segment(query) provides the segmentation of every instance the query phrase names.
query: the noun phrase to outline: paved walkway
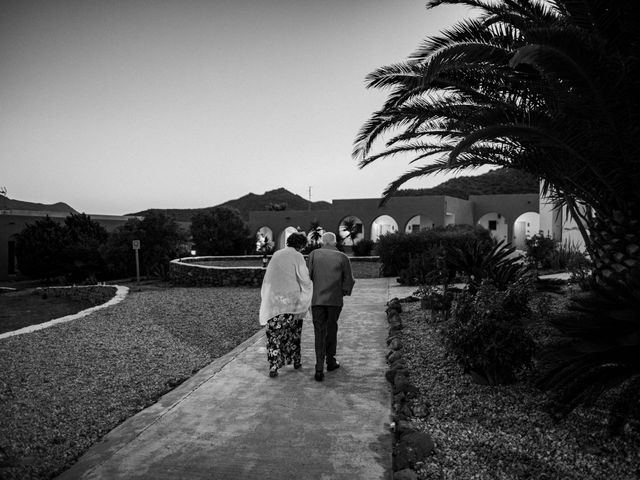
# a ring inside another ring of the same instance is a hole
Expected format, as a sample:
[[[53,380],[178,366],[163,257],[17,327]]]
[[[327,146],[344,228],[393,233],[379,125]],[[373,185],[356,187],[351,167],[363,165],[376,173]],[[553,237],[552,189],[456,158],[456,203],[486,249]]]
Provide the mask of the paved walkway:
[[[275,380],[268,377],[264,329],[225,356],[216,360],[183,384],[109,433],[58,479],[116,479],[301,480],[374,480],[391,478],[390,390],[384,378],[387,328],[384,306],[389,299],[409,295],[415,288],[397,286],[395,279],[358,279],[352,297],[347,297],[339,325],[337,356],[342,365],[340,369],[326,374],[324,383],[313,380],[315,362],[312,321],[304,321],[302,346],[303,368],[295,371],[292,366],[283,367]]]

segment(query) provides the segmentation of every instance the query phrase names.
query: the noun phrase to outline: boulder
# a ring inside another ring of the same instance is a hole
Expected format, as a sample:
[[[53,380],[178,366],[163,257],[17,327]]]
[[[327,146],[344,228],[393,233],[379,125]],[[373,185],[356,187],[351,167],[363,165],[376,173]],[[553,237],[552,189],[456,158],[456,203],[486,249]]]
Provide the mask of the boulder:
[[[393,480],[418,480],[418,477],[416,473],[412,470],[408,468],[407,468],[394,472]]]
[[[406,460],[410,467],[419,462],[424,462],[427,458],[435,449],[435,445],[430,435],[424,432],[415,432],[408,432],[402,435],[396,449],[396,457],[400,457],[403,461]]]

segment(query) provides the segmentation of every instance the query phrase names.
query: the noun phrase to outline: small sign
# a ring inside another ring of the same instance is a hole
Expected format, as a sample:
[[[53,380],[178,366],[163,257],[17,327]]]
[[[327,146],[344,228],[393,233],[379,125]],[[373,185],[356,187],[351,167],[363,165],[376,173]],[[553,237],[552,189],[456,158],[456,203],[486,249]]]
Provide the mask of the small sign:
[[[135,250],[139,250],[140,248],[140,240],[133,240],[132,245],[133,249]]]

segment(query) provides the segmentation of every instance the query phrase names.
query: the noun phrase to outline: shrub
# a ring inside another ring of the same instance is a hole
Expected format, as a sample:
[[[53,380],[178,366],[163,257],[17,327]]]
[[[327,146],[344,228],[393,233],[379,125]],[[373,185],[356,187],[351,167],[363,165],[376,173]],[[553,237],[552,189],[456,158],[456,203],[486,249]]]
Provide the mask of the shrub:
[[[463,248],[451,248],[447,250],[447,260],[450,266],[459,274],[463,275],[471,293],[475,293],[482,282],[487,279],[500,290],[504,290],[510,285],[522,278],[528,271],[527,266],[523,264],[520,257],[514,255],[516,249],[507,243],[492,241],[490,248],[484,243],[472,241]]]
[[[254,240],[249,231],[238,210],[230,207],[222,206],[198,213],[192,218],[191,233],[199,255],[237,255],[252,251],[255,247]]]
[[[532,336],[527,330],[524,322],[531,313],[528,302],[532,289],[532,283],[530,277],[524,277],[503,291],[488,281],[482,282],[475,296],[469,292],[462,292],[453,302],[450,320],[443,329],[444,342],[448,350],[462,365],[466,372],[480,378],[489,385],[509,384],[515,381],[517,373],[524,368],[531,366],[535,346]]]
[[[66,235],[65,228],[60,224],[47,216],[43,219],[37,220],[32,224],[27,224],[17,236],[16,253],[20,272],[28,277],[35,279],[45,279],[49,280],[64,275],[67,271],[69,260],[62,255],[66,244]]]
[[[399,275],[402,271],[410,266],[412,259],[416,259],[431,248],[440,246],[449,247],[458,247],[462,248],[471,241],[475,240],[482,244],[490,242],[490,234],[486,229],[464,225],[453,225],[445,227],[439,227],[414,233],[399,232],[381,236],[377,245],[377,249],[382,265],[382,272],[383,276]],[[414,266],[414,270],[420,267]]]
[[[555,255],[557,243],[552,238],[539,233],[526,240],[526,255],[529,262],[538,268],[552,268],[553,260]]]
[[[375,241],[368,239],[363,239],[353,245],[352,249],[355,256],[370,256],[375,245]]]

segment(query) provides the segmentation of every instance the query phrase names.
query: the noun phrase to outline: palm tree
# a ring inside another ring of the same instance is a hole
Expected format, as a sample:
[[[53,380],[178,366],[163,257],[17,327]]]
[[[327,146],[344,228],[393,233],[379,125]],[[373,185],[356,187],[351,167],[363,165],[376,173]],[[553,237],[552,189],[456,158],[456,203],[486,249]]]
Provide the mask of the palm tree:
[[[467,170],[487,165],[523,170],[541,178],[543,193],[550,195],[558,207],[565,206],[577,222],[595,266],[593,275],[597,285],[615,298],[613,305],[626,318],[640,310],[640,129],[640,2],[633,0],[432,0],[428,4],[429,9],[442,4],[460,4],[475,8],[478,14],[423,42],[406,62],[379,68],[367,77],[369,88],[391,88],[387,101],[362,127],[355,141],[354,156],[362,168],[381,158],[405,155],[415,167],[389,184],[384,193],[383,203],[406,181],[435,173]],[[639,360],[631,367],[625,363],[626,377],[640,374]],[[379,140],[386,141],[381,150],[374,150]]]
[[[358,229],[359,222],[357,218],[353,217],[346,217],[342,222],[340,226],[340,232],[347,234],[343,236],[341,235],[342,242],[346,241],[347,239],[351,239],[352,244],[355,244],[355,241],[359,234],[359,227]]]

